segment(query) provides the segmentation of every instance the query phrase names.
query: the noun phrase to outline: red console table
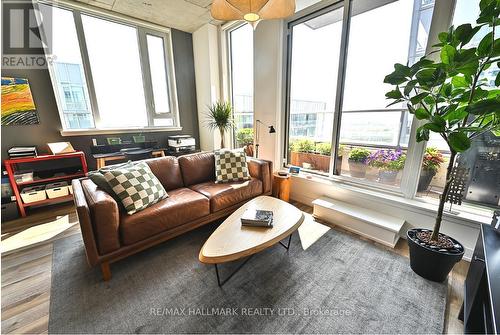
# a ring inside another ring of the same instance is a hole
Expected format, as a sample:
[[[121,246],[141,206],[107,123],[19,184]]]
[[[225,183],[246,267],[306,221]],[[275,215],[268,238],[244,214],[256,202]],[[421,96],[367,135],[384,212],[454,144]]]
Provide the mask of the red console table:
[[[12,189],[16,198],[17,203],[20,214],[24,217],[26,216],[26,208],[33,206],[70,201],[73,199],[73,195],[69,193],[69,195],[51,199],[48,198],[40,201],[29,203],[23,203],[20,194],[20,188],[27,185],[48,183],[61,180],[68,180],[69,182],[73,179],[85,176],[88,171],[88,169],[84,153],[80,151],[77,152],[54,155],[42,155],[34,157],[11,159],[5,160],[4,163]],[[34,163],[43,161],[47,161],[63,159],[67,159],[70,158],[79,158],[82,166],[82,172],[54,177],[35,179],[31,181],[16,183],[14,176],[17,166],[17,164],[24,163]]]

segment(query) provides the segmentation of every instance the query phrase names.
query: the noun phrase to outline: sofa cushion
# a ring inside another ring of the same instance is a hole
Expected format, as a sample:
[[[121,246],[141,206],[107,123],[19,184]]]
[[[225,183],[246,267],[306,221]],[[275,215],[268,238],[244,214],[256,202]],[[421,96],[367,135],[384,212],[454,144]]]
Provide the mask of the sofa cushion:
[[[178,159],[185,187],[192,185],[215,180],[215,162],[214,153],[210,152],[201,152],[203,153],[198,153],[179,157]]]
[[[209,200],[201,194],[187,188],[181,188],[169,191],[169,197],[139,212],[132,215],[121,214],[120,221],[120,233],[123,244],[129,245],[145,239],[159,233],[176,227],[207,215],[210,213],[210,207]]]
[[[167,192],[171,190],[184,187],[183,181],[179,164],[177,158],[172,156],[168,156],[166,157],[153,158],[145,160],[145,161],[149,166],[151,170],[159,180]]]
[[[103,175],[115,194],[119,197],[128,214],[130,215],[143,210],[160,201],[168,196],[163,186],[146,163],[141,162],[133,166],[106,171]]]
[[[224,183],[238,181],[244,181],[250,179],[245,152],[241,149],[233,150],[221,149],[214,152],[215,158],[215,165],[216,183]]]
[[[262,193],[262,183],[259,179],[251,178],[250,180],[233,182],[218,184],[212,181],[198,184],[190,186],[191,189],[202,194],[210,199],[210,209],[212,213],[231,206],[240,202],[251,198],[257,196]]]

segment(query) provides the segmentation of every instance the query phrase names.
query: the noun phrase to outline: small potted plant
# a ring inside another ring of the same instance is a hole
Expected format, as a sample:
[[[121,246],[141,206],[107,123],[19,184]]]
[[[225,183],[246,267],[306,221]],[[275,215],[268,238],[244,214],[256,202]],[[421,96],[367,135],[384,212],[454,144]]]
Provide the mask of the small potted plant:
[[[296,139],[290,142],[290,147],[291,155],[290,153],[291,161],[291,165],[303,167],[306,162],[306,166],[311,164],[312,161],[311,156],[315,150],[315,144],[312,140],[306,139]]]
[[[213,130],[218,129],[220,133],[221,139],[221,148],[225,148],[225,134],[233,129],[234,123],[232,117],[233,116],[231,104],[229,102],[219,101],[212,105],[208,107],[208,110],[206,124],[207,127]]]
[[[237,131],[236,136],[236,140],[237,144],[239,147],[243,147],[245,152],[247,156],[253,156],[254,151],[253,149],[254,133],[253,128],[242,128]]]
[[[366,174],[367,165],[367,160],[370,155],[370,151],[366,149],[362,148],[355,148],[350,151],[348,160],[350,175],[357,178],[365,178]]]
[[[389,105],[406,103],[409,111],[421,124],[416,131],[416,141],[429,141],[430,131],[439,134],[448,145],[450,153],[446,174],[446,181],[440,198],[433,229],[414,228],[407,231],[410,259],[410,265],[414,272],[427,279],[439,282],[444,281],[453,267],[463,256],[465,250],[462,244],[455,239],[440,232],[444,209],[454,178],[453,170],[457,155],[468,150],[473,140],[489,133],[500,134],[500,96],[498,88],[500,84],[500,74],[493,80],[486,79],[486,71],[494,64],[500,61],[500,39],[495,37],[496,26],[499,24],[500,0],[482,0],[479,5],[480,13],[475,26],[467,23],[438,34],[439,43],[433,46],[437,48],[431,52],[437,56],[433,60],[426,55],[412,65],[395,64],[393,72],[385,77],[384,82],[393,85],[393,89],[385,97],[394,101]],[[478,33],[487,31],[475,48],[469,42],[474,39]]]
[[[406,160],[406,156],[400,149],[394,150],[387,149],[389,150],[380,149],[370,155],[367,160],[369,165],[379,169],[379,182],[387,184],[395,184],[398,173],[403,169]]]
[[[422,163],[421,172],[417,189],[418,193],[427,190],[433,178],[436,174],[444,160],[443,156],[436,147],[427,147],[423,158]]]

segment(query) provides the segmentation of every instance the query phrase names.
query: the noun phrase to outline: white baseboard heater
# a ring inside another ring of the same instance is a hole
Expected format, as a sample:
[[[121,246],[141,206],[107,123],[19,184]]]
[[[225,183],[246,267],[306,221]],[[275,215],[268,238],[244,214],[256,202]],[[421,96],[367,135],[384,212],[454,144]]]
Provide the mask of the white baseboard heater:
[[[347,230],[351,231],[385,245],[394,248],[400,236],[399,234],[405,222],[404,219],[381,213],[373,210],[350,204],[327,197],[322,197],[313,201],[313,216],[317,218],[341,227]]]

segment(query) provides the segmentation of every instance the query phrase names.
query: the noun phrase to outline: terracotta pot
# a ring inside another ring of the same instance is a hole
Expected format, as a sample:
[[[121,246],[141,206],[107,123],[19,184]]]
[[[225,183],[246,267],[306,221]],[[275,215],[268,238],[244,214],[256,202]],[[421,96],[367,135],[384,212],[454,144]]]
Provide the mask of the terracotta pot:
[[[244,146],[243,149],[246,155],[250,157],[253,157],[254,155],[254,151],[253,144],[249,144],[249,145]]]
[[[362,162],[353,161],[349,159],[348,161],[350,174],[352,177],[361,178],[365,178],[366,176],[366,172],[367,168],[366,164],[360,163]]]
[[[290,163],[295,166],[304,167],[304,162],[306,166],[309,165],[311,169],[327,172],[329,170],[330,160],[330,155],[323,155],[315,153],[301,152],[291,152]]]

